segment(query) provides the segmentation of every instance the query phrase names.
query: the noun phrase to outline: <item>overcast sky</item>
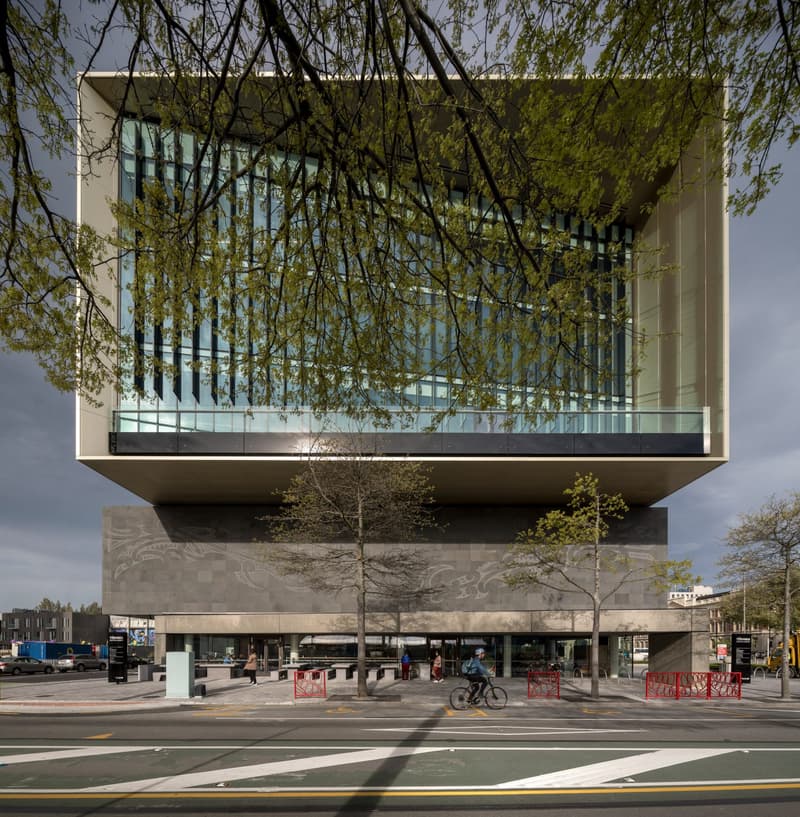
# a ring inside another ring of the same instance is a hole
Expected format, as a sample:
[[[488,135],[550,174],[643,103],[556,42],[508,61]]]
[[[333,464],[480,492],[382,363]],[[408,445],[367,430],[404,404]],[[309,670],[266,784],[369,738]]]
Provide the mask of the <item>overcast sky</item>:
[[[741,513],[757,510],[769,496],[800,490],[798,418],[800,403],[798,352],[800,345],[800,266],[796,231],[800,234],[800,149],[784,156],[785,178],[753,217],[731,220],[731,461],[662,502],[670,509],[671,557],[693,559],[695,571],[713,586],[726,532]],[[75,462],[74,399],[49,387],[35,363],[26,356],[0,353],[0,383],[3,387],[0,429],[0,611],[36,605],[43,597],[79,605],[101,600],[101,511],[105,505],[141,503],[138,498]]]

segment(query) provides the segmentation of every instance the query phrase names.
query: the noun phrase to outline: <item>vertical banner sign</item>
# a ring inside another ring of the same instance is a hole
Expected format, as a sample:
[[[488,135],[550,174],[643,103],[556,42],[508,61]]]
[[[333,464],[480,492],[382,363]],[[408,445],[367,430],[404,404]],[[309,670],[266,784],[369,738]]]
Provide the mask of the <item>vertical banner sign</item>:
[[[127,630],[109,630],[108,635],[108,683],[127,683],[127,657],[128,635]]]
[[[732,663],[731,672],[741,672],[742,676],[742,683],[749,683],[751,680],[751,658],[752,642],[750,633],[731,633],[731,659]]]

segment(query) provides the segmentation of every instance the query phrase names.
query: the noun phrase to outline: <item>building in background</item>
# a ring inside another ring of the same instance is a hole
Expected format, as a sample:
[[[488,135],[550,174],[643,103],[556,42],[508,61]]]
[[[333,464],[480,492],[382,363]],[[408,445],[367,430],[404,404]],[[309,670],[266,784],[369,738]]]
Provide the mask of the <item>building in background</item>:
[[[730,648],[732,633],[750,632],[752,639],[753,663],[763,662],[777,643],[780,633],[763,627],[754,627],[746,621],[732,619],[725,614],[724,605],[730,596],[732,591],[714,591],[712,587],[696,586],[690,590],[671,591],[669,595],[669,607],[692,608],[705,611],[708,617],[709,647],[709,657],[715,660],[720,645]]]
[[[668,596],[668,601],[670,606],[681,607],[693,606],[700,598],[712,595],[714,592],[712,587],[700,585],[695,585],[691,588],[683,588],[669,591]]]
[[[101,614],[91,614],[63,610],[59,611],[37,610],[15,608],[9,612],[0,613],[0,644],[9,645],[15,642],[33,641],[69,643],[104,644],[107,640],[109,625],[109,616]]]
[[[431,557],[427,581],[443,588],[424,609],[373,608],[368,618],[371,659],[397,658],[407,646],[418,661],[441,648],[447,672],[455,671],[465,650],[482,643],[503,676],[554,662],[579,664],[587,651],[592,616],[585,599],[542,590],[510,591],[503,580],[509,543],[548,508],[559,504],[577,472],[593,471],[606,494],[621,493],[632,510],[614,529],[609,542],[641,561],[668,558],[667,510],[655,504],[728,460],[728,275],[725,181],[701,172],[702,180],[675,199],[658,201],[644,214],[635,206],[603,235],[569,213],[556,216],[562,229],[601,257],[607,241],[632,265],[638,239],[660,249],[660,262],[677,270],[657,280],[637,279],[622,293],[633,308],[630,336],[645,334],[652,339],[633,376],[624,372],[634,352],[625,336],[615,339],[615,375],[596,395],[535,426],[459,402],[436,432],[423,431],[429,410],[450,404],[459,384],[434,376],[416,386],[420,426],[386,432],[361,425],[358,430],[385,454],[429,463],[444,528],[424,543]],[[110,383],[101,410],[79,398],[77,414],[78,460],[148,501],[151,505],[106,508],[103,519],[103,607],[130,616],[155,616],[156,661],[168,650],[193,650],[202,660],[243,653],[252,644],[264,659],[332,659],[354,654],[354,603],[347,597],[322,597],[280,575],[265,557],[266,523],[276,496],[302,466],[309,439],[331,431],[310,413],[248,403],[246,382],[238,384],[238,399],[222,406],[211,383],[194,375],[198,364],[229,353],[211,323],[174,346],[163,326],[134,327],[136,260],[130,253],[117,261],[107,291],[121,328],[130,327],[143,347],[160,346],[179,374],[156,382],[139,373],[141,396],[120,399]],[[108,201],[134,200],[149,181],[160,177],[189,185],[198,159],[193,136],[160,127],[152,98],[159,84],[143,76],[136,82],[136,105],[121,125],[118,160],[79,179],[79,219],[109,234],[115,229]],[[608,600],[601,624],[601,660],[611,675],[623,670],[635,636],[647,639],[650,669],[707,669],[708,619],[693,608],[668,608],[663,592],[631,583]],[[123,83],[108,74],[89,75],[80,88],[85,144],[111,136],[108,124],[119,109]],[[243,174],[233,196],[263,196],[263,211],[279,219],[282,191],[266,169],[262,178]],[[676,179],[689,165],[716,166],[720,159],[699,142],[671,172]],[[656,183],[643,183],[630,195],[637,200],[655,196]],[[251,148],[231,135],[230,156]],[[276,154],[266,165],[279,168],[290,158]]]

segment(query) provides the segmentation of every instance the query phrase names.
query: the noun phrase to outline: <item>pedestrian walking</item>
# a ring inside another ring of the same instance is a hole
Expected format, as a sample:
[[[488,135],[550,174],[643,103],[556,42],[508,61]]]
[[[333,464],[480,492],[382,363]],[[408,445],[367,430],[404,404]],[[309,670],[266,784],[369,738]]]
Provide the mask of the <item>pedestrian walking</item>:
[[[251,650],[246,663],[243,669],[245,676],[249,677],[250,681],[249,680],[250,685],[256,685],[257,683],[256,679],[257,663],[257,656],[254,650]]]

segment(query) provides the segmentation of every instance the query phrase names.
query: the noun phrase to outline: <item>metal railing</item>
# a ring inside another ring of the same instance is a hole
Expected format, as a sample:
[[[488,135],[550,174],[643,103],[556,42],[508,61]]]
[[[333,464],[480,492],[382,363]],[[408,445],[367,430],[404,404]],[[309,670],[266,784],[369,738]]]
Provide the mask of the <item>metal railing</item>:
[[[647,672],[646,677],[646,698],[670,698],[674,699],[689,698],[741,698],[742,674],[738,672]]]
[[[190,433],[195,432],[230,433],[300,433],[310,435],[329,433],[388,433],[551,434],[710,434],[710,413],[708,408],[684,409],[625,409],[574,411],[560,411],[532,420],[517,414],[500,411],[460,410],[443,415],[433,411],[404,412],[388,410],[385,421],[369,420],[355,420],[345,415],[330,413],[321,416],[308,410],[284,411],[277,409],[159,409],[114,410],[112,420],[112,432]]]

